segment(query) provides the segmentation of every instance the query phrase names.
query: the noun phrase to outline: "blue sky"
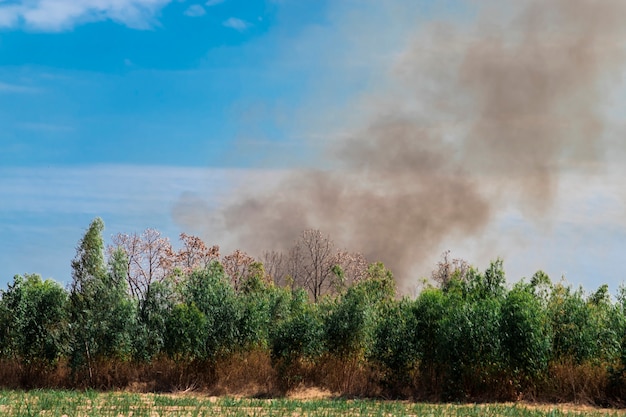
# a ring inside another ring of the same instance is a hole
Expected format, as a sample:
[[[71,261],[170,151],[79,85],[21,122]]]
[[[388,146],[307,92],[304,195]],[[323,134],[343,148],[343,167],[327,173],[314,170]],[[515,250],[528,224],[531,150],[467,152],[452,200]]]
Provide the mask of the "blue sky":
[[[326,1],[233,0],[215,1],[169,0],[41,1],[0,1],[0,200],[1,283],[18,273],[35,272],[67,283],[70,279],[69,265],[76,243],[94,215],[103,217],[107,225],[106,238],[117,232],[140,231],[148,227],[156,227],[175,240],[181,228],[172,222],[171,207],[185,192],[207,196],[213,201],[227,190],[235,169],[287,167],[306,163],[306,149],[295,126],[306,107],[316,101],[314,90],[333,89],[332,100],[341,103],[364,83],[362,77],[333,76],[329,83],[320,73],[328,74],[330,66],[320,56],[332,58],[334,30]]]
[[[76,244],[93,217],[102,216],[106,224],[105,239],[115,233],[157,228],[174,241],[181,231],[201,234],[210,243],[228,244],[228,236],[216,235],[214,241],[209,231],[178,222],[172,212],[183,198],[197,198],[211,210],[247,187],[258,188],[275,181],[294,167],[325,165],[320,149],[327,141],[360,122],[370,110],[365,99],[386,88],[395,63],[407,48],[409,36],[421,27],[441,19],[463,26],[475,18],[473,3],[461,1],[253,0],[0,0],[0,214],[0,284],[4,285],[14,274],[35,272],[68,284]],[[545,268],[555,280],[565,274],[570,282],[592,289],[606,281],[614,291],[622,281],[619,261],[626,247],[623,198],[615,196],[621,192],[622,158],[614,156],[608,169],[592,177],[566,177],[560,185],[561,195],[544,222],[530,221],[514,204],[504,207],[481,235],[442,244],[415,274],[427,274],[442,251],[448,248],[482,267],[491,259],[503,255],[511,281]],[[611,113],[618,122],[623,114],[622,100],[617,96]]]
[[[22,17],[14,26],[5,27],[1,37],[2,123],[6,127],[2,140],[1,165],[132,164],[202,166],[250,164],[245,160],[228,161],[229,138],[246,135],[239,120],[256,106],[262,111],[271,112],[283,101],[285,106],[307,92],[308,67],[286,68],[294,64],[281,61],[281,51],[275,49],[281,38],[295,36],[308,25],[324,25],[324,1],[302,2],[298,5],[281,6],[272,2],[231,0],[210,5],[189,1],[157,2],[127,1],[131,4],[154,3],[163,5],[138,19],[129,11],[119,16],[105,10],[90,9],[86,0],[83,16],[52,19],[33,24]],[[266,134],[273,142],[281,139],[274,118],[259,116],[250,128]],[[284,72],[289,70],[298,81],[296,87],[279,76],[280,66]],[[269,33],[274,26],[279,27],[278,33]]]

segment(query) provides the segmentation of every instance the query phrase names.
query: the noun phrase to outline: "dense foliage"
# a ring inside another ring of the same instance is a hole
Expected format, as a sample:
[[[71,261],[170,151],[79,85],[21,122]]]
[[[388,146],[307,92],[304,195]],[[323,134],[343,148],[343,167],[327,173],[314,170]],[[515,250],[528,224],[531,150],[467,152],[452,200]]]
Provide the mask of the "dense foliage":
[[[511,286],[506,283],[502,260],[493,261],[483,273],[463,263],[447,263],[433,274],[439,285],[429,286],[414,298],[399,298],[392,274],[380,262],[369,265],[360,278],[321,295],[294,284],[277,285],[259,262],[250,262],[232,279],[216,255],[196,268],[173,268],[174,272],[150,281],[141,292],[130,290],[128,253],[120,247],[111,249],[107,260],[101,235],[104,224],[96,218],[79,244],[73,266],[73,280],[68,289],[36,275],[16,276],[0,296],[0,355],[5,363],[18,363],[23,369],[53,372],[61,365],[70,369],[74,384],[93,387],[104,362],[140,367],[161,361],[193,367],[194,372],[206,372],[218,379],[215,369],[220,360],[252,352],[265,352],[284,389],[307,381],[324,385],[324,378],[309,371],[329,363],[350,365],[349,383],[337,386],[349,392],[459,400],[474,398],[506,399],[541,395],[567,399],[579,399],[582,392],[596,401],[620,400],[625,389],[626,353],[626,299],[623,289],[614,302],[605,285],[589,296],[562,281],[554,284],[542,271]],[[354,389],[358,374],[367,376],[367,389]],[[342,278],[342,267],[329,264],[335,277]],[[591,377],[596,381],[593,392],[583,390]]]

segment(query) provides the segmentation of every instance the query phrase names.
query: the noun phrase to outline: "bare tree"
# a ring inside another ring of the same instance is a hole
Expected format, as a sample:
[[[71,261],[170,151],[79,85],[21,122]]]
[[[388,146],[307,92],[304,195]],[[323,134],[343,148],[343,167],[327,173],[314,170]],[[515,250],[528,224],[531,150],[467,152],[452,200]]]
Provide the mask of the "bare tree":
[[[436,268],[431,275],[432,280],[438,283],[442,288],[447,286],[452,278],[456,278],[461,280],[465,280],[471,268],[470,264],[465,260],[457,258],[450,260],[450,251],[448,250],[443,253],[441,259],[438,263]]]
[[[161,233],[157,230],[148,228],[140,235],[134,234],[118,234],[112,237],[113,246],[108,247],[111,254],[115,248],[121,248],[126,253],[128,260],[128,266],[127,279],[130,291],[132,296],[139,299],[143,297],[151,283],[157,281],[161,281],[167,277],[171,270],[175,262],[176,257],[168,238],[161,237]]]
[[[263,253],[261,260],[265,268],[266,273],[269,277],[276,285],[282,286],[289,285],[287,278],[288,275],[287,270],[287,257],[282,252],[274,251],[267,251]]]
[[[360,253],[354,252],[350,252],[343,250],[345,251],[339,251],[334,255],[334,259],[332,261],[333,266],[336,266],[340,268],[342,273],[342,279],[341,286],[345,288],[363,280],[366,279],[369,264],[366,258]]]
[[[307,290],[315,302],[323,295],[360,281],[367,276],[368,262],[362,254],[336,250],[334,243],[329,236],[325,236],[318,230],[309,229],[302,232],[298,239],[286,254],[278,252],[266,252],[263,256],[263,261],[269,274],[277,285],[303,288]]]
[[[139,296],[135,292],[135,287],[131,284],[135,276],[133,266],[135,263],[135,258],[139,256],[141,251],[140,246],[140,238],[136,233],[128,234],[118,233],[112,237],[113,244],[108,246],[107,250],[109,258],[113,255],[114,251],[118,248],[122,249],[126,255],[127,263],[127,276],[126,278],[131,295],[135,297]]]
[[[328,236],[324,236],[319,230],[315,230],[310,229],[304,231],[290,252],[290,262],[289,269],[295,284],[301,286],[309,291],[312,296],[314,301],[317,302],[321,296],[333,289],[335,275],[333,271],[335,256],[334,244]]]

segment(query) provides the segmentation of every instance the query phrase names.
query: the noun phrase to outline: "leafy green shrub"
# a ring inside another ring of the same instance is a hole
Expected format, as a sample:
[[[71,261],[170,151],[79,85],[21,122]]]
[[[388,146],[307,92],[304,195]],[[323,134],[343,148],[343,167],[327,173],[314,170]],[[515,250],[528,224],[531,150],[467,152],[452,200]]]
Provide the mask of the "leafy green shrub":
[[[293,292],[292,299],[289,307],[290,315],[284,320],[279,321],[270,332],[271,352],[274,360],[282,360],[289,362],[300,359],[313,359],[319,356],[323,350],[323,344],[324,324],[320,305],[309,302],[308,295],[305,290],[299,289]]]
[[[553,360],[560,362],[571,362],[575,364],[580,364],[592,358],[597,349],[597,342],[595,331],[592,327],[591,316],[591,311],[583,296],[582,288],[573,292],[570,286],[559,283],[553,288],[548,305],[548,312],[552,335],[552,342]]]
[[[376,324],[382,315],[384,304],[392,301],[395,295],[395,285],[392,274],[380,262],[371,265],[368,269],[366,279],[348,288],[347,292],[330,304],[330,314],[327,315],[325,323],[325,341],[329,353],[343,357],[353,356],[364,357],[372,351]]]
[[[398,387],[408,387],[411,372],[418,362],[419,357],[417,332],[418,326],[413,308],[414,303],[406,299],[399,301],[392,301],[385,304],[382,308],[380,316],[375,329],[373,345],[368,360],[383,366],[383,383],[395,392]]]
[[[166,328],[164,340],[164,350],[173,359],[180,362],[190,362],[196,360],[205,360],[209,355],[206,350],[207,329],[208,329],[206,316],[193,303],[189,304],[180,303],[174,306],[166,321]]]
[[[175,298],[174,290],[171,282],[166,281],[151,283],[146,291],[144,299],[140,300],[137,319],[137,326],[134,337],[134,356],[136,360],[145,361],[149,361],[160,353],[164,348],[167,329],[174,306]]]
[[[67,304],[68,296],[65,290],[57,283],[51,280],[42,281],[41,276],[33,274],[24,277],[16,276],[8,291],[3,294],[2,300],[3,310],[11,312],[10,319],[6,324],[8,350],[18,357],[21,362],[30,365],[48,367],[54,365],[61,356],[67,352],[68,329]]]
[[[260,348],[267,349],[270,345],[270,329],[289,316],[290,291],[273,285],[265,280],[266,275],[262,264],[254,263],[251,268],[252,272],[241,284],[238,300],[241,311],[238,325],[239,345],[246,349]]]
[[[235,292],[225,274],[222,265],[215,261],[206,268],[192,272],[188,277],[182,288],[182,296],[184,301],[189,307],[194,306],[204,315],[205,321],[204,340],[205,344],[204,351],[204,359],[215,359],[218,355],[225,354],[234,350],[239,339],[238,325],[241,316],[241,312]]]
[[[523,283],[517,284],[507,295],[502,307],[502,321],[500,329],[502,341],[503,353],[505,361],[504,365],[515,382],[517,390],[526,388],[546,372],[550,356],[551,342],[547,324],[548,318],[539,298],[535,295],[533,286]]]
[[[424,391],[428,394],[438,394],[447,366],[446,357],[443,353],[446,347],[443,338],[443,320],[446,315],[446,296],[442,290],[435,288],[427,288],[420,294],[411,307],[415,323],[415,342],[416,354],[419,360],[419,368]]]
[[[0,293],[1,298],[0,307],[0,352],[3,358],[15,358],[17,354],[15,347],[15,343],[13,339],[15,335],[15,324],[17,320],[17,316],[23,296],[23,277],[16,275],[13,280],[13,282],[8,284],[8,288]]]
[[[323,305],[310,302],[307,292],[303,289],[297,289],[292,294],[289,307],[290,314],[283,320],[277,321],[270,330],[270,349],[273,365],[279,374],[279,384],[283,390],[287,390],[299,383],[304,379],[307,372],[307,365],[313,362],[321,356],[324,351],[323,338],[324,334]]]
[[[419,297],[414,311],[417,323],[417,342],[421,359],[420,368],[424,387],[430,385],[437,396],[442,393],[449,399],[460,399],[492,390],[498,386],[501,373],[502,355],[499,333],[501,318],[501,307],[505,293],[502,260],[496,260],[482,275],[471,268],[462,279],[453,276],[443,290],[435,289],[427,289]]]
[[[594,363],[607,363],[611,364],[619,360],[622,346],[622,338],[626,329],[626,324],[622,311],[617,304],[612,304],[608,290],[608,286],[604,284],[594,293],[587,299],[587,305],[590,310],[589,322],[588,326],[592,336],[596,341],[595,349],[592,355]]]

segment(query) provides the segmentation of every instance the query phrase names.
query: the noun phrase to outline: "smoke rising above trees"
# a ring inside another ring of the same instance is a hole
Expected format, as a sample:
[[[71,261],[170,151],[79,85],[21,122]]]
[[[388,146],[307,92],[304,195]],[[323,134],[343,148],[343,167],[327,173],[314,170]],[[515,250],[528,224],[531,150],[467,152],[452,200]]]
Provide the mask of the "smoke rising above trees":
[[[624,63],[623,26],[626,4],[617,0],[527,0],[504,7],[488,1],[476,7],[477,17],[471,25],[442,22],[417,27],[405,48],[383,75],[385,89],[368,94],[356,108],[368,108],[360,123],[340,135],[324,142],[318,169],[296,169],[274,188],[243,194],[234,190],[231,202],[215,210],[195,209],[181,200],[173,215],[180,224],[201,229],[213,237],[228,236],[254,254],[262,249],[285,250],[303,229],[317,229],[335,236],[341,244],[362,252],[368,259],[380,259],[394,271],[400,280],[408,280],[412,266],[437,252],[452,239],[476,236],[489,225],[502,204],[513,202],[528,219],[539,222],[549,215],[562,174],[592,172],[603,164],[605,120],[604,112],[611,85],[618,81]]]

